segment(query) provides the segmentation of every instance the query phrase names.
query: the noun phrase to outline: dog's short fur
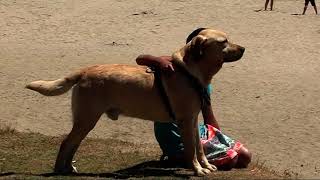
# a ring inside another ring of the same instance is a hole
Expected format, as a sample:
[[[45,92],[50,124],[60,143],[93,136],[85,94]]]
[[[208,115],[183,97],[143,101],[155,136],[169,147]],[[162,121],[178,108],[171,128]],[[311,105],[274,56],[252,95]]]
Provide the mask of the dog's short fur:
[[[94,127],[102,114],[106,113],[110,119],[117,119],[119,114],[149,120],[154,120],[164,122],[170,122],[170,117],[159,93],[157,85],[154,80],[154,74],[146,72],[146,67],[134,65],[109,64],[107,65],[98,65],[85,68],[66,77],[52,81],[35,81],[26,86],[28,88],[47,96],[54,96],[62,94],[66,92],[73,87],[72,100],[73,127],[70,133],[62,142],[55,166],[55,172],[62,173],[68,173],[73,171],[71,163],[74,155],[81,142]],[[202,146],[200,142],[197,125],[198,123],[197,118],[200,111],[200,101],[199,97],[189,81],[179,68],[175,68],[176,72],[168,76],[164,74],[162,77],[169,100],[176,117],[178,125],[182,131],[182,135],[185,148],[186,159],[197,175],[204,175],[209,173],[214,170],[213,166],[209,164],[204,154]],[[174,64],[187,70],[194,76],[198,78],[204,87],[208,85],[213,77],[220,69],[224,62],[232,62],[240,59],[244,52],[244,48],[238,45],[229,42],[225,33],[211,29],[204,29],[187,44],[172,55]]]

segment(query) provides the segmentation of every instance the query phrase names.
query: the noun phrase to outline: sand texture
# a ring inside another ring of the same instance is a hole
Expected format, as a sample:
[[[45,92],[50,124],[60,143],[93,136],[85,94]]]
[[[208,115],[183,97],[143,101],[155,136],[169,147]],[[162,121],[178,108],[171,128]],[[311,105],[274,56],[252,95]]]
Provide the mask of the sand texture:
[[[70,92],[59,97],[45,97],[24,88],[27,83],[41,79],[56,79],[87,65],[106,63],[124,63],[135,64],[135,57],[143,53],[158,55],[169,55],[178,48],[182,47],[188,34],[197,27],[211,27],[227,32],[231,40],[247,48],[241,61],[225,65],[212,82],[214,89],[212,96],[213,109],[224,132],[244,143],[254,154],[255,158],[265,162],[267,166],[281,173],[289,173],[300,178],[320,178],[320,57],[320,15],[315,15],[311,5],[305,16],[291,15],[302,12],[304,2],[299,0],[275,0],[275,11],[254,11],[263,8],[264,0],[216,0],[212,1],[196,0],[56,0],[0,0],[0,125],[12,127],[20,131],[32,131],[54,136],[68,133],[71,127]],[[156,146],[152,122],[122,117],[117,121],[111,121],[104,116],[99,122],[96,128],[90,133],[91,137],[111,137]]]

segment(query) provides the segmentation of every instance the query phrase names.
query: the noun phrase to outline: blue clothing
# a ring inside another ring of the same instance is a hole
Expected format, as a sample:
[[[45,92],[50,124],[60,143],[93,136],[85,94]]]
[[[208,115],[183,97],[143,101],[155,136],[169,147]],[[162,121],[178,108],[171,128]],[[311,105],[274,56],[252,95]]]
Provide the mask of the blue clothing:
[[[174,123],[169,123],[155,122],[154,125],[154,130],[155,136],[158,142],[160,147],[162,150],[164,155],[169,156],[174,156],[178,154],[182,154],[184,149],[183,143],[180,134],[178,126]],[[199,128],[199,132],[201,132],[205,131],[205,126],[200,124]],[[212,90],[213,89],[211,84],[209,84],[207,88],[209,94],[211,94]]]
[[[209,125],[199,124],[198,129],[199,127],[199,133],[201,141],[205,150],[206,156],[210,161],[214,161],[219,159],[222,160],[224,159],[221,157],[229,157],[233,158],[237,153],[236,151],[243,145],[239,142],[237,142],[221,132],[221,131]],[[173,123],[155,123],[155,133],[156,137],[164,156],[173,157],[178,155],[182,156],[184,151],[183,143],[177,125]]]
[[[174,123],[167,123],[155,122],[154,125],[154,130],[155,136],[163,153],[163,155],[168,156],[175,156],[183,153],[184,149],[183,143],[181,138],[178,126]]]

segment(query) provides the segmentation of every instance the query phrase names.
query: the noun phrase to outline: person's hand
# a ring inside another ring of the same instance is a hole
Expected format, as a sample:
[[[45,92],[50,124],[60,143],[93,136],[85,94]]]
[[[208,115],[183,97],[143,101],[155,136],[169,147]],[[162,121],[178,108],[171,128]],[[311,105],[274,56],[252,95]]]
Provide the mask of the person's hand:
[[[160,56],[159,59],[158,63],[159,62],[160,69],[161,69],[168,72],[174,72],[174,70],[171,60],[172,62],[172,60],[171,56]]]
[[[137,64],[142,65],[153,67],[155,67],[159,68],[165,72],[170,72],[168,73],[174,72],[174,69],[171,60],[172,62],[172,57],[170,56],[162,56],[158,57],[150,55],[139,55],[136,59]]]

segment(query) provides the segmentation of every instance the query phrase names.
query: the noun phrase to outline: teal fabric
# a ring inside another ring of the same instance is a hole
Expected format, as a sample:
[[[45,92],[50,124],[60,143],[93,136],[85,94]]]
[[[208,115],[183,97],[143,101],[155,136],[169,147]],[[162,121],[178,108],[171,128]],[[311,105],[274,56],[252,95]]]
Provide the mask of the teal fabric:
[[[159,145],[162,150],[164,155],[167,156],[173,156],[184,153],[183,152],[184,148],[183,144],[177,124],[173,123],[167,123],[155,122],[154,125],[154,130],[155,136],[159,144]],[[213,89],[211,84],[209,84],[207,88],[209,94],[211,94],[211,93]],[[201,132],[205,131],[205,126],[200,124],[199,128],[199,132]]]
[[[181,156],[183,155],[184,148],[182,140],[180,135],[179,130],[177,125],[173,123],[160,123],[156,122],[154,125],[156,138],[163,152],[163,155],[168,157]],[[214,138],[210,139],[210,140],[203,144],[204,149],[206,149],[206,158],[213,160],[220,157],[227,155],[227,151],[235,146],[235,141],[221,132],[219,129],[214,128],[215,134]],[[209,132],[207,125],[199,124],[198,129],[199,127],[199,132],[201,140],[207,140],[209,135],[208,130]]]
[[[209,159],[215,159],[222,156],[226,155],[228,150],[232,148],[235,144],[235,141],[221,132],[221,131],[215,128],[214,129],[215,136],[211,139],[205,143],[203,145],[204,149],[206,149],[206,157]],[[209,130],[207,125],[201,124],[200,123],[199,128],[200,138],[203,139],[207,140],[208,138],[208,132]]]
[[[211,84],[210,83],[207,87],[207,90],[210,95],[213,91],[213,88]]]
[[[183,154],[184,148],[183,144],[178,127],[175,123],[167,123],[155,122],[154,125],[154,130],[155,136],[163,153],[163,155],[168,156],[174,156]]]

